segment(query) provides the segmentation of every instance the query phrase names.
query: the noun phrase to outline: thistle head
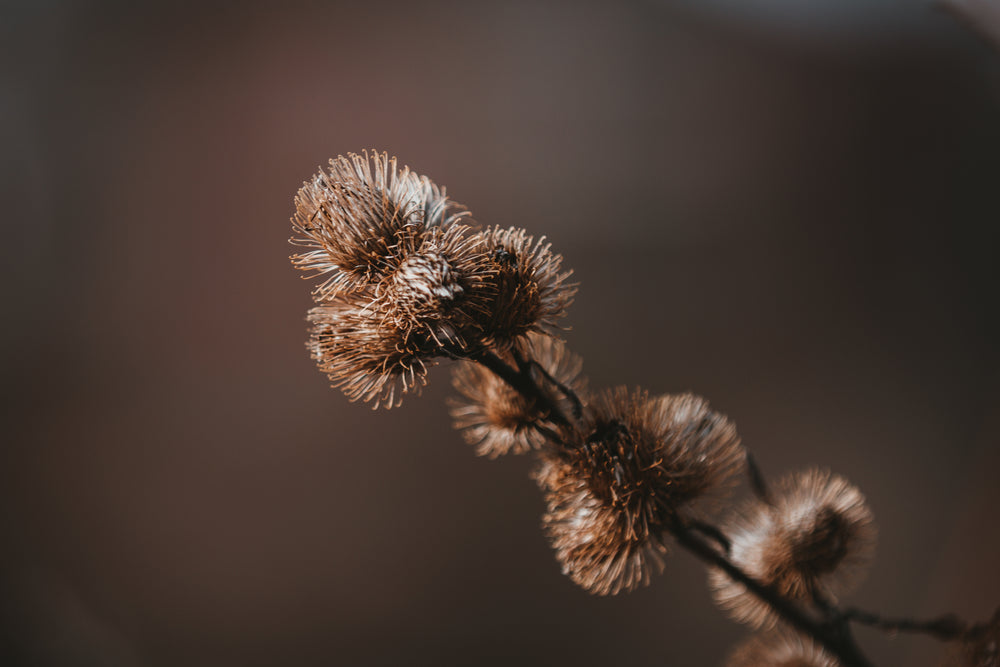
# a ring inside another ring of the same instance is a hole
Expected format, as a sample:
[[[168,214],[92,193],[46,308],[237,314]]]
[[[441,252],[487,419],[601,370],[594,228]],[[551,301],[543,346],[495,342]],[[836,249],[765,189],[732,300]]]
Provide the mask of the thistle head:
[[[558,328],[558,322],[564,315],[576,292],[576,286],[567,282],[572,272],[561,270],[562,256],[552,252],[550,244],[542,237],[537,241],[524,230],[512,227],[505,229],[494,227],[478,234],[484,253],[489,259],[491,271],[488,281],[491,293],[488,306],[482,313],[480,323],[483,330],[500,346],[507,346],[530,331],[551,332]]]
[[[428,231],[450,227],[468,214],[464,208],[448,199],[444,191],[429,180],[410,171],[408,167],[398,168],[396,158],[383,153],[365,151],[362,155],[352,153],[332,159],[326,171],[321,170],[302,186],[295,198],[296,210],[291,222],[296,235],[290,241],[306,250],[290,258],[296,267],[325,280],[313,291],[318,300],[329,300],[346,291],[356,291],[385,278],[421,246]]]
[[[770,503],[756,498],[746,504],[729,522],[724,531],[731,539],[731,561],[761,583],[775,587],[783,596],[795,600],[806,600],[817,594],[833,598],[851,588],[870,563],[874,551],[876,532],[872,513],[860,491],[844,479],[824,471],[814,469],[790,476],[779,483]],[[755,627],[772,626],[777,618],[769,606],[719,570],[711,570],[709,579],[716,601],[736,619]]]
[[[723,416],[710,410],[706,401],[691,394],[651,397],[644,391],[619,388],[600,395],[587,412],[585,426],[568,435],[566,445],[545,458],[536,478],[546,494],[547,510],[543,522],[566,574],[587,590],[599,594],[612,594],[647,583],[651,571],[661,569],[666,548],[662,537],[681,512],[703,496],[725,488],[744,460],[735,427]]]

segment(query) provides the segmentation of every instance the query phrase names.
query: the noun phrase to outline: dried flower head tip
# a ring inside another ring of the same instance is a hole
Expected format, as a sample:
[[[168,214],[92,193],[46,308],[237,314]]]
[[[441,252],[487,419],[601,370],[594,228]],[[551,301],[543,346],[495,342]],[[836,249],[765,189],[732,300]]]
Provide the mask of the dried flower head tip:
[[[736,648],[727,660],[726,667],[838,667],[840,663],[812,641],[787,632],[773,632],[752,637]]]
[[[374,403],[375,408],[382,406],[390,408],[399,404],[403,394],[420,390],[425,382],[428,367],[434,363],[430,360],[439,353],[440,346],[427,335],[403,331],[379,320],[378,315],[361,305],[338,299],[310,310],[308,318],[311,324],[310,335],[307,347],[320,370],[328,376],[334,387],[340,388],[352,401],[361,400]]]
[[[321,170],[302,186],[295,198],[296,210],[291,223],[296,234],[290,242],[307,249],[291,258],[295,266],[315,276],[327,276],[314,292],[320,300],[331,299],[344,290],[351,291],[387,276],[411,253],[419,247],[427,230],[450,226],[466,215],[464,208],[449,200],[444,191],[429,180],[410,171],[408,167],[398,168],[396,158],[383,153],[365,151],[362,155],[350,154],[332,159],[328,171]]]
[[[842,478],[821,470],[810,470],[786,478],[778,484],[770,504],[755,499],[746,504],[723,529],[731,540],[731,561],[757,581],[774,587],[786,598],[804,600],[818,594],[831,598],[850,589],[872,560],[877,533],[872,513],[860,491]],[[719,570],[711,570],[709,580],[716,602],[737,620],[755,627],[772,626],[778,619],[769,606]]]
[[[723,416],[710,410],[705,400],[690,394],[649,397],[645,391],[620,388],[602,394],[589,408],[585,428],[561,450],[546,457],[535,478],[546,493],[547,509],[543,522],[564,572],[585,589],[598,594],[612,594],[647,583],[652,569],[662,568],[663,536],[680,511],[708,493],[726,487],[745,459],[733,424]]]
[[[451,412],[456,428],[460,430],[468,443],[475,446],[477,454],[494,458],[509,453],[518,454],[542,447],[547,439],[536,426],[547,418],[547,413],[535,400],[527,398],[483,366],[470,362],[464,362],[454,367],[452,384],[462,397],[451,401]],[[550,377],[578,395],[585,391],[585,381],[581,374],[582,360],[568,350],[563,342],[545,335],[533,333],[528,336],[523,355],[537,363]],[[567,401],[561,390],[541,374],[537,366],[533,366],[531,372],[533,379],[551,403],[566,411]],[[516,364],[508,351],[506,362]]]
[[[524,230],[512,227],[505,229],[494,227],[478,234],[492,265],[491,283],[493,296],[492,302],[482,321],[482,327],[502,346],[531,331],[554,331],[559,319],[563,317],[576,292],[576,285],[566,282],[573,271],[561,271],[562,256],[551,252],[551,245],[542,237],[537,241]]]

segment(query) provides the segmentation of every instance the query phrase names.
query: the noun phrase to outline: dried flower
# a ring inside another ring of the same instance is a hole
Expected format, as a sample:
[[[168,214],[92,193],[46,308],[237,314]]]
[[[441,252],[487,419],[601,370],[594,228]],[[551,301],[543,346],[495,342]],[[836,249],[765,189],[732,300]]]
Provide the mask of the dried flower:
[[[451,412],[456,428],[462,431],[467,442],[475,447],[478,455],[494,458],[509,453],[518,454],[542,447],[546,439],[535,426],[546,418],[545,412],[535,401],[524,396],[483,366],[470,362],[463,362],[455,367],[453,374],[453,386],[463,397],[451,402]],[[582,360],[567,349],[563,341],[532,332],[526,340],[524,355],[538,363],[551,377],[577,395],[584,393],[585,382],[581,374]],[[552,404],[564,408],[567,403],[566,396],[533,366],[531,376]],[[505,361],[515,364],[512,354],[507,351]]]
[[[588,411],[586,429],[568,435],[573,439],[561,450],[545,457],[535,478],[546,493],[547,509],[543,522],[564,572],[588,591],[603,595],[629,590],[648,582],[651,571],[662,569],[665,547],[662,536],[681,510],[709,492],[725,487],[744,460],[735,428],[725,417],[709,409],[706,400],[690,394],[649,397],[646,391],[618,388],[601,395]]]
[[[477,238],[468,236],[464,226],[458,225],[444,230],[436,229],[426,232],[420,245],[404,258],[388,275],[375,285],[373,298],[369,308],[380,314],[380,321],[391,321],[394,327],[408,335],[427,335],[453,354],[459,354],[484,336],[478,323],[488,306],[493,294],[490,282],[491,268]]]
[[[814,642],[787,632],[773,632],[752,637],[739,646],[727,659],[726,667],[838,667],[839,663]]]
[[[572,301],[577,287],[566,282],[573,271],[561,271],[562,256],[551,252],[551,244],[546,243],[544,236],[536,241],[525,230],[511,227],[507,229],[490,228],[479,234],[493,269],[490,281],[493,287],[493,299],[481,322],[482,327],[498,344],[505,345],[531,330],[540,331],[553,330]]]
[[[428,335],[396,328],[391,322],[381,322],[377,316],[363,305],[339,299],[309,310],[308,320],[312,323],[308,348],[321,371],[352,400],[374,401],[374,407],[398,405],[404,393],[420,389],[424,383],[430,360],[439,353],[439,344]]]
[[[383,153],[365,151],[363,155],[350,154],[332,159],[328,172],[320,171],[300,189],[295,199],[296,211],[292,221],[297,236],[290,241],[309,250],[291,257],[295,266],[316,276],[328,276],[313,292],[319,301],[329,300],[345,290],[353,291],[383,279],[399,267],[406,258],[421,247],[427,230],[448,227],[468,214],[464,209],[447,198],[444,189],[404,167],[398,170],[396,158]]]
[[[860,491],[841,477],[816,469],[790,476],[778,483],[772,505],[756,499],[748,503],[723,530],[731,539],[731,561],[762,584],[773,586],[786,598],[802,600],[818,593],[831,598],[849,589],[869,563],[873,555],[876,536],[873,516]],[[755,627],[771,626],[778,619],[769,606],[719,570],[711,570],[709,580],[715,600],[737,620]]]

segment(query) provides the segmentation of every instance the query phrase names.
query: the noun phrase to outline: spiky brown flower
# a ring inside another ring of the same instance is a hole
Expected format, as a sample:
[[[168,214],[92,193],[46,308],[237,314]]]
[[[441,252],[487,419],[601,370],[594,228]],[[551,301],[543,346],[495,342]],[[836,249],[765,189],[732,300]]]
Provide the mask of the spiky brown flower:
[[[766,634],[753,636],[735,649],[726,661],[726,667],[839,667],[840,663],[812,641],[787,632],[771,632]]]
[[[381,321],[390,321],[392,325],[407,335],[427,335],[455,354],[484,337],[478,321],[487,308],[492,295],[489,282],[491,268],[477,238],[468,236],[466,226],[456,225],[444,230],[436,229],[426,232],[420,244],[374,287],[370,308],[379,313]]]
[[[618,388],[602,394],[589,408],[585,430],[570,435],[574,439],[558,452],[545,457],[536,478],[546,495],[547,507],[543,522],[564,572],[589,592],[605,595],[633,589],[648,582],[651,571],[661,569],[666,548],[662,536],[683,508],[710,492],[725,487],[745,460],[734,425],[723,416],[710,410],[705,399],[689,394],[651,397],[644,391]]]
[[[551,246],[542,236],[537,241],[524,230],[513,227],[506,229],[494,227],[481,232],[479,236],[492,265],[491,281],[493,296],[491,304],[481,322],[483,330],[488,332],[501,347],[530,331],[550,331],[556,328],[558,320],[564,315],[576,292],[576,285],[566,282],[573,271],[561,271],[562,256],[551,251]]]
[[[384,322],[372,311],[363,305],[339,299],[311,309],[307,318],[311,324],[308,348],[321,371],[352,400],[374,401],[374,407],[392,407],[399,404],[404,393],[421,390],[427,371],[440,349],[439,343],[426,333],[400,330],[390,322]]]
[[[519,454],[542,447],[546,439],[535,426],[547,415],[535,400],[525,397],[485,367],[472,362],[462,362],[453,370],[453,385],[463,398],[451,401],[451,411],[455,427],[460,430],[468,443],[475,446],[478,455],[494,458],[508,453]],[[570,352],[562,341],[542,334],[533,333],[528,335],[523,356],[538,363],[550,377],[579,396],[585,391],[585,381],[581,374],[582,360]],[[562,391],[533,366],[531,372],[532,377],[551,403],[569,413],[568,401]],[[508,351],[505,360],[514,365],[514,359]]]
[[[877,534],[872,514],[861,492],[843,478],[822,470],[814,469],[787,477],[778,484],[773,495],[772,504],[756,499],[745,505],[723,529],[731,540],[731,561],[758,582],[775,587],[785,598],[805,600],[817,593],[832,599],[851,588],[872,559]],[[769,606],[719,570],[710,570],[709,579],[716,602],[737,620],[755,627],[773,626],[778,618]]]
[[[406,258],[420,247],[428,230],[450,226],[467,214],[464,208],[449,200],[444,191],[428,179],[411,172],[407,166],[398,170],[396,158],[383,153],[365,151],[362,155],[352,153],[332,159],[328,171],[321,170],[300,189],[295,199],[296,210],[292,222],[296,235],[291,242],[308,250],[291,257],[295,266],[316,276],[327,276],[314,292],[319,301],[330,300],[345,290],[351,291],[383,279],[399,267]]]

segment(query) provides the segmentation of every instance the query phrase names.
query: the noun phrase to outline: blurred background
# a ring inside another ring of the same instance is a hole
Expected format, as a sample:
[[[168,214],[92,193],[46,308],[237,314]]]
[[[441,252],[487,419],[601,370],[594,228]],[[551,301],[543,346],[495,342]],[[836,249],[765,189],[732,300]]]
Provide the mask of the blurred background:
[[[397,665],[717,665],[746,632],[712,607],[699,563],[680,551],[648,589],[610,599],[588,596],[562,576],[539,526],[542,504],[525,459],[478,460],[449,424],[447,368],[436,369],[424,394],[387,413],[349,403],[312,365],[303,346],[310,289],[288,262],[292,199],[302,182],[335,155],[376,146],[442,184],[484,224],[518,225],[550,238],[581,285],[566,335],[595,385],[639,384],[655,392],[696,391],[734,419],[765,470],[774,477],[815,463],[833,469],[865,490],[881,527],[880,557],[852,602],[890,614],[926,616],[948,611],[985,619],[1000,602],[1000,392],[999,387],[1000,53],[953,17],[921,0],[818,0],[454,3],[141,3],[38,0],[3,3],[0,18],[0,116],[3,222],[0,348],[3,430],[0,460],[0,664],[144,666]],[[860,632],[860,639],[880,665],[935,666],[943,648],[931,640]]]

